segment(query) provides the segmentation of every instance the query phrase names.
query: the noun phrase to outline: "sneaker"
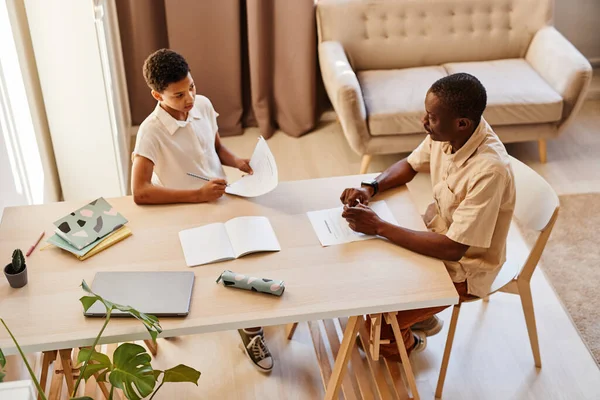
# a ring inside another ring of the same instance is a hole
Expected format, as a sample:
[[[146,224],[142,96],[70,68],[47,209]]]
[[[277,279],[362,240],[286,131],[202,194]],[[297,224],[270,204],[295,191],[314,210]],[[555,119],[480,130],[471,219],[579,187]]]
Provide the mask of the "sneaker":
[[[238,331],[241,337],[243,344],[240,346],[256,367],[262,372],[269,372],[272,370],[274,362],[270,352],[265,343],[264,338],[264,333],[263,329],[256,331],[248,331],[240,328]]]
[[[412,350],[415,353],[419,353],[425,350],[427,345],[427,335],[422,331],[417,330],[412,332],[415,340],[415,343]]]
[[[410,330],[417,331],[421,331],[428,337],[433,336],[437,334],[442,330],[443,326],[443,320],[440,319],[435,315],[425,320],[412,325]]]

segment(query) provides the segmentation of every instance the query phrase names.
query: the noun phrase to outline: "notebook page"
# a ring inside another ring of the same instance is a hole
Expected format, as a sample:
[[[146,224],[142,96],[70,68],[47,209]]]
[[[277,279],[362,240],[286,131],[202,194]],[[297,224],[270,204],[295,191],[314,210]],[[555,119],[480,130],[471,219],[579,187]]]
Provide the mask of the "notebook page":
[[[235,255],[224,224],[220,223],[215,223],[200,227],[184,230],[179,232],[179,236],[187,266],[196,266],[221,261],[234,259]]]
[[[225,226],[230,238],[236,258],[250,253],[265,251],[278,251],[281,249],[277,238],[268,218],[259,216],[260,217],[240,217],[232,219],[225,223]]]

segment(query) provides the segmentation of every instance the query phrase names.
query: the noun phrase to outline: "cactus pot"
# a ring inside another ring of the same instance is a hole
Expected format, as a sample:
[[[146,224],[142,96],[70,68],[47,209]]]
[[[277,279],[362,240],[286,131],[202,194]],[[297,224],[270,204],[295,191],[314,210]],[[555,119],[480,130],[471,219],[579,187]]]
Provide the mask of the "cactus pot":
[[[7,272],[12,269],[12,264],[7,264],[4,269],[4,273],[11,287],[16,288],[21,288],[27,284],[27,266],[21,272],[14,274]]]

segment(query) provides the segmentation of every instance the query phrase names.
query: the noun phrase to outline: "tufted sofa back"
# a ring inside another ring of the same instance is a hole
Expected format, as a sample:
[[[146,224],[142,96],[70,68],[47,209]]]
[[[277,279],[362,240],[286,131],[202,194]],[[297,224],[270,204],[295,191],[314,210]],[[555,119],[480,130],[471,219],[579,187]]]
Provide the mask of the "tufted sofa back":
[[[551,21],[553,0],[320,0],[317,4],[317,18],[319,41],[338,41],[342,43],[350,62],[355,70],[394,69],[436,65],[452,62],[485,61],[489,60],[524,57],[534,34]]]

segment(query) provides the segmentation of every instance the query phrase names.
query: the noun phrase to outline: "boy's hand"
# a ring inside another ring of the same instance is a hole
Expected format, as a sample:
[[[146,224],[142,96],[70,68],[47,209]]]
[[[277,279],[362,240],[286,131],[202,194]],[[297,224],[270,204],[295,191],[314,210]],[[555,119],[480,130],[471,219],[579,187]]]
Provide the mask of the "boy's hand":
[[[222,179],[213,179],[207,183],[199,189],[199,202],[208,202],[216,200],[221,197],[222,197],[225,192],[227,185],[227,181]]]
[[[249,164],[250,160],[248,159],[238,159],[236,163],[236,167],[243,172],[250,174],[250,175],[253,174],[253,171]]]

